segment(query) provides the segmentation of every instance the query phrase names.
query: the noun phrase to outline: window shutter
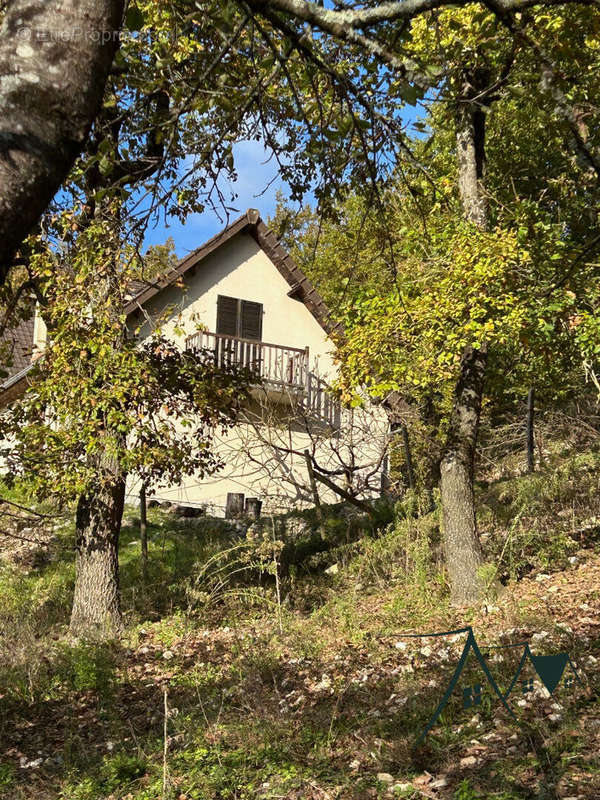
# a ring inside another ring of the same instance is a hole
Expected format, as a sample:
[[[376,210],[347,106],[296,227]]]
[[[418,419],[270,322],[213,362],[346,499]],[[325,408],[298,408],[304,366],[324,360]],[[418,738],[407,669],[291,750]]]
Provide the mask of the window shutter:
[[[217,301],[217,326],[216,333],[228,336],[238,336],[237,318],[238,316],[238,299],[219,295]]]
[[[241,330],[240,337],[260,341],[262,336],[262,325],[263,305],[255,302],[241,300]]]

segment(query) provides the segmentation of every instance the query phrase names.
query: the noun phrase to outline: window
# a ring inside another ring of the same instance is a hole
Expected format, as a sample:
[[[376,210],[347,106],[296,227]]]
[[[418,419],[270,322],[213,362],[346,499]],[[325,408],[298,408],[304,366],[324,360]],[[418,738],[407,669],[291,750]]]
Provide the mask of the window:
[[[262,336],[262,324],[263,308],[262,304],[245,300],[219,295],[217,301],[217,323],[216,334],[260,341]]]

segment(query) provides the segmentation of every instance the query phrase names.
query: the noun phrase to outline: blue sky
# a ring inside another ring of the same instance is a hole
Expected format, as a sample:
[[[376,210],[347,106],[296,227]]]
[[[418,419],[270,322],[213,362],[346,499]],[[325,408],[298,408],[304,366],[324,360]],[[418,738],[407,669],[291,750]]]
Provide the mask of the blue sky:
[[[232,205],[239,211],[231,214],[230,219],[234,219],[249,208],[257,208],[264,220],[275,211],[276,194],[279,189],[287,196],[287,185],[278,177],[276,164],[273,160],[268,161],[269,155],[260,142],[251,141],[237,143],[234,149],[238,180],[233,184],[223,182],[222,187],[225,197],[229,198],[233,190],[239,196]],[[228,224],[223,217],[219,218],[212,209],[208,209],[202,214],[191,214],[184,224],[173,218],[166,227],[162,218],[157,227],[148,231],[145,241],[145,245],[161,244],[170,236],[174,239],[177,256],[182,257],[190,251],[198,247]],[[310,202],[313,197],[307,196],[304,201]]]
[[[166,226],[162,217],[155,228],[148,230],[145,240],[145,246],[164,243],[169,236],[173,238],[177,255],[181,257],[200,246],[208,239],[220,231],[232,220],[239,216],[249,208],[257,208],[264,219],[273,214],[276,206],[276,194],[280,190],[287,199],[289,193],[287,185],[278,175],[277,166],[275,159],[269,160],[270,153],[266,150],[261,142],[251,140],[238,143],[233,147],[238,180],[233,184],[224,181],[220,186],[227,201],[233,192],[239,196],[231,205],[236,208],[237,212],[230,212],[229,220],[219,216],[209,207],[203,214],[191,214],[184,223],[174,217]],[[409,124],[425,116],[425,108],[419,103],[416,107],[406,106],[400,115],[404,122]],[[314,197],[310,193],[304,198],[304,202],[313,203]],[[411,130],[412,135],[423,136],[421,132]]]

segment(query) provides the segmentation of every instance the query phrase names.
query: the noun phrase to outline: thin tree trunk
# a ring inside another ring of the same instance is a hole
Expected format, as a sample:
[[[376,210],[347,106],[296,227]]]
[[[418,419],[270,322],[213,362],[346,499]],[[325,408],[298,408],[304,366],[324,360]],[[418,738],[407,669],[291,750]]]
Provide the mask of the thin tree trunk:
[[[535,390],[531,387],[528,392],[527,411],[527,456],[528,472],[532,473],[535,467],[534,458],[534,422],[535,400]]]
[[[310,486],[317,515],[321,518],[321,504],[317,485],[311,457],[309,451],[305,449],[304,454]]]
[[[142,484],[139,497],[140,501],[140,529],[141,551],[142,573],[144,582],[147,582],[148,566],[148,551],[147,528],[147,509],[146,486],[143,482]]]
[[[406,425],[402,423],[401,425],[404,449],[407,473],[408,486],[411,490],[415,490],[415,481],[409,435]]]
[[[119,472],[117,464],[112,464],[110,469],[105,469],[97,490],[81,496],[78,503],[76,518],[77,543],[76,548],[76,579],[70,626],[71,633],[105,638],[119,633],[122,627],[119,596],[118,548],[125,494],[125,477]],[[104,467],[108,465],[110,459],[104,459]]]
[[[478,572],[483,562],[483,555],[477,531],[473,480],[475,453],[487,359],[487,345],[483,343],[479,348],[467,347],[462,355],[460,373],[449,423],[448,435],[440,465],[440,484],[444,533],[444,547],[452,600],[455,604],[464,605],[476,602],[481,596],[482,584]],[[485,114],[470,98],[477,95],[485,86],[482,76],[468,76],[459,99],[456,116],[456,134],[459,190],[465,218],[481,229],[488,228],[488,204],[484,186],[485,152]]]

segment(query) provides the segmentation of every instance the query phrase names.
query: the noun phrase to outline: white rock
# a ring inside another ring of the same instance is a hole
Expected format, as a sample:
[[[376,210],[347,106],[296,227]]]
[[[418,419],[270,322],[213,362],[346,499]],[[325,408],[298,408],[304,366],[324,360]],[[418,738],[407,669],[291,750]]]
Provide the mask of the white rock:
[[[323,674],[320,681],[314,688],[318,691],[322,691],[327,690],[331,688],[331,679],[327,674]]]
[[[391,784],[392,784],[394,780],[392,774],[382,772],[377,774],[377,780],[382,783]]]
[[[28,44],[22,43],[17,46],[16,51],[17,55],[22,58],[31,58],[35,53],[34,49]]]
[[[559,622],[556,626],[566,633],[572,633],[573,629],[567,624],[563,622]]]
[[[548,638],[549,637],[549,633],[547,631],[543,631],[538,633],[534,633],[532,636],[532,642],[537,643],[537,642],[541,642]]]

